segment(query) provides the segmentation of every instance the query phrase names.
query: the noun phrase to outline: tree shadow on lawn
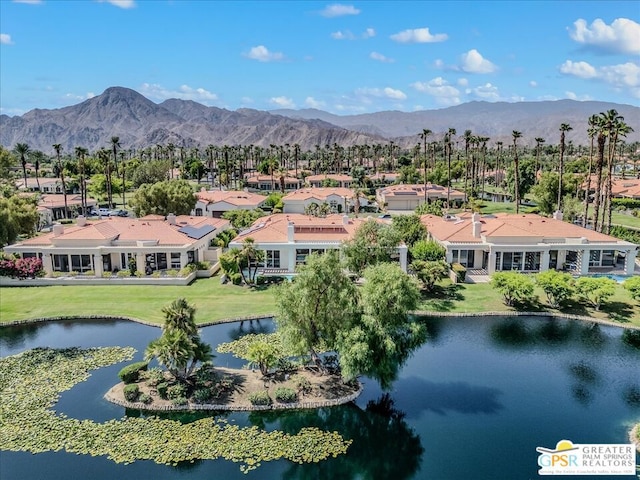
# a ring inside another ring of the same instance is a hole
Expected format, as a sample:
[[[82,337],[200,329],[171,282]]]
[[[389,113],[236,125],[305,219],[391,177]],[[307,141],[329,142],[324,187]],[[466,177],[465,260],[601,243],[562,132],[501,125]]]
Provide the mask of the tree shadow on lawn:
[[[455,307],[455,303],[466,299],[462,293],[464,286],[460,284],[451,284],[449,285],[435,285],[432,291],[423,293],[423,298],[424,304],[430,310],[442,312],[446,312],[450,311]]]
[[[633,306],[625,302],[613,301],[611,302],[606,302],[601,305],[599,312],[608,315],[610,320],[621,323],[629,323],[631,318],[633,318],[634,312]],[[560,310],[563,313],[579,315],[590,317],[594,317],[595,310],[589,309],[582,303],[576,300],[567,301]]]

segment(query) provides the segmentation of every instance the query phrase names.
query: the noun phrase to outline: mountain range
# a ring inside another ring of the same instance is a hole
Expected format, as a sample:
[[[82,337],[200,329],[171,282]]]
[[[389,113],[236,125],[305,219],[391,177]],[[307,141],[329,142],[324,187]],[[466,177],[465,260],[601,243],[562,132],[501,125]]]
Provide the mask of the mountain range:
[[[640,107],[593,101],[581,102],[569,100],[507,103],[472,102],[442,109],[411,112],[389,111],[357,115],[336,115],[316,109],[262,111],[244,108],[233,111],[204,105],[189,100],[171,99],[157,104],[135,91],[124,87],[110,87],[101,94],[78,104],[58,109],[35,109],[19,116],[0,115],[0,144],[11,149],[18,143],[26,143],[33,149],[51,153],[53,143],[60,143],[68,154],[78,145],[93,150],[108,146],[112,136],[118,136],[123,148],[140,148],[171,143],[189,148],[211,145],[252,145],[266,147],[270,145],[299,144],[302,150],[312,150],[317,145],[387,144],[390,140],[406,148],[421,142],[419,135],[425,128],[432,131],[429,141],[440,139],[449,128],[455,128],[460,136],[469,128],[475,135],[488,136],[494,141],[510,142],[513,129],[523,133],[519,143],[533,145],[536,137],[543,137],[548,145],[559,142],[559,127],[561,123],[569,123],[574,129],[567,134],[567,141],[585,145],[589,143],[587,135],[587,120],[592,115],[614,108],[635,131],[626,138],[627,142],[640,141]]]

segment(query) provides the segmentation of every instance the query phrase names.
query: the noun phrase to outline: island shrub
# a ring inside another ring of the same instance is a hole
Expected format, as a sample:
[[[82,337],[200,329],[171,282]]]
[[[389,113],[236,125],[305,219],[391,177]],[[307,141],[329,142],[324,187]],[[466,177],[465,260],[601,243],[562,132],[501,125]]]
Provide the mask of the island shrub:
[[[272,400],[269,395],[268,391],[265,390],[256,392],[250,394],[248,398],[252,405],[261,406],[266,406],[272,404]]]
[[[161,382],[156,386],[160,398],[164,399],[168,399],[167,392],[169,385],[167,382]]]
[[[138,398],[140,392],[137,384],[129,384],[125,386],[123,391],[125,400],[129,401],[130,402],[135,402]]]
[[[186,397],[187,391],[186,387],[182,383],[177,383],[168,387],[167,392],[167,397],[172,400],[174,400],[182,397]]]
[[[178,397],[174,399],[172,399],[172,404],[175,406],[183,406],[188,404],[188,401],[186,397]]]
[[[535,277],[535,283],[543,290],[547,297],[548,304],[552,307],[556,308],[571,297],[575,292],[574,281],[573,277],[568,273],[559,272],[555,270],[552,269],[539,273]]]
[[[149,395],[145,393],[139,394],[138,401],[147,405],[152,403],[153,402],[153,398]]]
[[[292,377],[291,376],[291,380],[298,391],[304,394],[311,392],[312,387],[310,382],[307,378],[299,374]]]
[[[141,361],[126,366],[122,368],[118,374],[119,378],[126,384],[134,383],[138,380],[140,376],[140,372],[147,370],[148,366],[148,362]]]
[[[592,306],[595,310],[599,310],[603,302],[615,294],[616,282],[613,280],[606,277],[581,277],[576,282],[576,290],[578,295],[583,301]]]
[[[467,269],[462,265],[461,264],[456,262],[451,265],[451,268],[456,275],[456,282],[459,283],[463,283],[465,282]]]
[[[162,370],[156,366],[145,371],[140,372],[139,378],[145,380],[148,385],[153,387],[156,386],[164,380],[164,375]]]
[[[286,387],[278,387],[275,391],[275,397],[277,401],[284,403],[292,403],[297,401],[297,393],[293,389]]]
[[[534,290],[534,284],[530,276],[525,275],[521,273],[509,271],[493,273],[491,280],[491,284],[503,297],[504,303],[509,306],[531,302]]]
[[[213,390],[209,387],[201,387],[194,390],[193,394],[193,398],[195,402],[200,404],[207,403],[213,396]]]

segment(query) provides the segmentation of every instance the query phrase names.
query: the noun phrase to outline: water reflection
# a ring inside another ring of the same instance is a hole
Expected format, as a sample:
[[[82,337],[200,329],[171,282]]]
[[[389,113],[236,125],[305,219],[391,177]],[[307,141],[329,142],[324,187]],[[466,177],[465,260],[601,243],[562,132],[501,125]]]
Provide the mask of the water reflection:
[[[233,340],[237,340],[243,336],[249,334],[266,334],[274,332],[274,322],[270,319],[259,320],[247,320],[232,324],[230,326],[228,333],[229,337]]]
[[[28,324],[24,325],[14,326],[0,328],[0,344],[11,350],[16,349],[24,348],[26,342],[33,340],[37,336],[40,325],[36,324]]]
[[[419,436],[405,421],[405,414],[395,408],[395,401],[386,393],[374,401],[369,402],[364,410],[352,404],[338,407],[290,412],[254,412],[249,415],[250,422],[262,428],[268,428],[272,426],[291,434],[297,433],[303,427],[313,426],[330,431],[339,431],[344,438],[353,440],[347,454],[315,464],[292,465],[283,473],[282,478],[289,479],[356,479],[361,478],[382,480],[391,478],[399,480],[412,478],[420,468],[424,451]]]

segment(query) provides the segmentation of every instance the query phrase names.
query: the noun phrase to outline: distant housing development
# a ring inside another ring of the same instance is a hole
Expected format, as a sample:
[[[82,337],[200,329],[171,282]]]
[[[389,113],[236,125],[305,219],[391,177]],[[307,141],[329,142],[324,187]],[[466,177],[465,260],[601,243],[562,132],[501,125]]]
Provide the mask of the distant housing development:
[[[345,187],[330,187],[326,188],[304,188],[289,193],[282,198],[284,206],[283,213],[305,213],[305,209],[312,203],[320,204],[327,203],[335,213],[347,212],[348,210],[352,209],[356,202],[353,190]],[[367,199],[361,196],[357,201],[361,207],[368,205]]]
[[[452,189],[447,193],[447,188],[430,183],[426,185],[414,184],[405,184],[393,185],[378,189],[376,195],[379,206],[385,206],[387,210],[413,210],[420,205],[429,202],[436,200],[450,200],[452,204],[461,204],[465,198],[465,193]]]
[[[483,269],[489,275],[497,271],[541,272],[549,269],[566,270],[578,275],[598,273],[616,273],[627,275],[634,275],[637,245],[554,218],[548,218],[533,214],[504,214],[486,215],[463,213],[455,216],[442,217],[430,215],[421,216],[422,223],[426,226],[430,237],[446,248],[446,258],[449,263],[457,262],[471,269]]]
[[[203,190],[197,193],[197,201],[192,214],[196,216],[207,216],[216,218],[220,218],[224,212],[234,210],[243,210],[260,208],[265,202],[267,197],[250,192],[240,191]]]

